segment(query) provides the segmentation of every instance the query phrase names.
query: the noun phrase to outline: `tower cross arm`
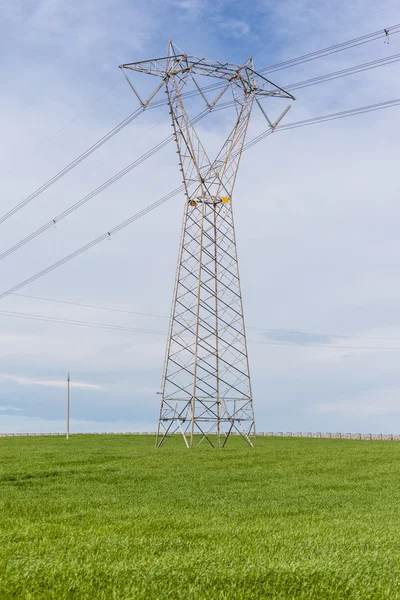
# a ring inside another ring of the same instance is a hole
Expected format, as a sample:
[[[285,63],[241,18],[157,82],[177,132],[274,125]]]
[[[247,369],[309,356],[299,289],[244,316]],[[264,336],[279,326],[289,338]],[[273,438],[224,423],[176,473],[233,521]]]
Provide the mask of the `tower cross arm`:
[[[166,57],[164,58],[160,58],[148,61],[144,61],[132,63],[122,64],[118,67],[123,71],[126,70],[138,72],[145,74],[157,76],[164,77],[169,70],[169,64],[170,58]]]
[[[279,97],[294,100],[294,96],[259,73],[252,68],[253,63],[251,58],[243,64],[236,64],[211,60],[180,53],[144,61],[133,62],[120,65],[122,71],[128,70],[160,77],[164,79],[174,76],[181,76],[186,73],[190,72],[192,76],[200,76],[218,79],[240,87],[250,94],[261,97],[265,96]]]
[[[296,99],[292,94],[281,87],[277,85],[265,77],[261,74],[255,71],[251,67],[247,67],[249,73],[252,80],[253,80],[254,92],[256,96],[268,96],[279,97],[294,100]]]

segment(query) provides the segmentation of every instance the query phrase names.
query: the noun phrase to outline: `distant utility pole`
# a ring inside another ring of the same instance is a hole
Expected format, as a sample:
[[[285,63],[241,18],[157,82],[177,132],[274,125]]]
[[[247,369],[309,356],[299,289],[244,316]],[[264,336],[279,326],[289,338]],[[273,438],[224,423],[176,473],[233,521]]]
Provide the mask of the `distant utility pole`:
[[[69,432],[70,412],[70,373],[68,373],[67,382],[67,409],[66,428],[66,438],[68,441],[69,437]]]

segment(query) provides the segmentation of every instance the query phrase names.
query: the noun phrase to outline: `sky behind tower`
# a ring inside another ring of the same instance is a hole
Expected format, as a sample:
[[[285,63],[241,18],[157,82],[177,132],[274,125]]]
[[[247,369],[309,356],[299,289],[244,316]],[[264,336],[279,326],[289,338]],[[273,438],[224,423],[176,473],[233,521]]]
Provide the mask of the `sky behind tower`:
[[[400,375],[397,365],[400,358],[398,156],[399,106],[385,110],[274,134],[244,154],[234,197],[235,215],[257,425],[259,430],[368,431],[396,432],[400,430]],[[242,3],[175,0],[164,2],[22,0],[11,3],[0,0],[0,52],[2,64],[0,175],[1,215],[11,209],[137,108],[137,101],[118,70],[118,64],[165,55],[169,38],[187,53],[241,63],[251,55],[258,69],[400,23],[400,2],[369,3],[352,0],[345,4],[295,1]],[[72,372],[72,431],[110,431],[155,430],[164,353],[184,198],[179,195],[114,236],[56,270],[0,302],[0,431],[59,431],[64,427],[66,376]],[[0,288],[4,291],[118,224],[180,184],[175,150],[170,145],[38,238],[0,262]],[[1,226],[0,253],[50,220],[170,134],[169,112],[164,108],[148,111]],[[400,97],[397,63],[295,91],[296,99],[284,122],[290,122]],[[271,74],[271,80],[282,86],[400,53],[400,35],[395,35]],[[214,148],[226,125],[223,117],[199,124],[200,135]],[[8,311],[56,319],[88,321],[122,327],[118,330],[22,318]],[[248,138],[267,128],[261,114],[254,112]],[[76,305],[94,305],[128,312],[116,312]],[[48,302],[45,297],[72,304]]]

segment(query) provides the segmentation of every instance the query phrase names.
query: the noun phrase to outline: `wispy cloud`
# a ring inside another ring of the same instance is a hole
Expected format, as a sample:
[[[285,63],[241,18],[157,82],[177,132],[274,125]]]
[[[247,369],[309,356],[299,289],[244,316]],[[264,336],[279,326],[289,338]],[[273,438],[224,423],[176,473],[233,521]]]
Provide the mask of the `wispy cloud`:
[[[48,380],[36,379],[18,376],[16,375],[0,374],[0,380],[11,381],[24,386],[35,386],[56,387],[61,388],[66,386],[66,381],[58,380]],[[70,382],[71,387],[78,388],[93,389],[98,390],[103,389],[103,386],[96,384],[92,384],[83,382],[75,381]]]
[[[292,344],[297,344],[302,346],[312,344],[312,345],[319,344],[323,345],[332,343],[336,340],[333,336],[322,334],[305,333],[301,332],[283,331],[269,331],[262,334],[265,339],[273,341],[285,342]]]
[[[11,406],[0,406],[0,411],[22,411],[23,409],[17,407]]]
[[[112,433],[137,432],[156,432],[156,421],[131,421],[125,420],[105,421],[101,421],[78,419],[71,419],[70,424],[70,431],[73,433],[95,433],[108,432]],[[59,433],[65,431],[65,420],[61,419],[56,419],[52,420],[36,417],[29,417],[18,415],[3,415],[0,424],[0,433]]]
[[[378,401],[373,403],[369,402],[361,403],[363,402],[348,402],[344,403],[336,402],[316,404],[314,406],[314,410],[319,413],[336,413],[356,415],[362,416],[365,415],[375,415],[396,414],[400,414],[400,403],[396,402],[380,402]]]
[[[236,19],[229,19],[221,22],[221,26],[224,30],[229,31],[230,34],[236,37],[241,37],[249,35],[251,30],[250,25],[246,22],[242,20]]]
[[[179,9],[185,13],[185,16],[190,17],[198,16],[197,15],[205,10],[207,6],[206,0],[170,0],[169,4],[173,7]]]

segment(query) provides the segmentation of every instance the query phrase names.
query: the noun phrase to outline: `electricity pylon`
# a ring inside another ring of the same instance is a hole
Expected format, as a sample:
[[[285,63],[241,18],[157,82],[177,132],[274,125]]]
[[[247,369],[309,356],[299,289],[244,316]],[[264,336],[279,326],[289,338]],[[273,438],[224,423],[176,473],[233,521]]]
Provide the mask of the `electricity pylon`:
[[[164,87],[170,111],[186,198],[180,247],[162,385],[162,396],[156,445],[161,446],[170,434],[181,433],[187,447],[192,447],[205,439],[212,445],[224,446],[232,432],[239,434],[252,446],[256,434],[245,327],[232,205],[232,196],[253,105],[257,102],[272,131],[287,111],[287,107],[275,123],[271,122],[260,101],[266,97],[295,98],[254,71],[251,57],[243,66],[186,55],[170,41],[168,56],[152,60],[121,65],[124,74],[143,108],[149,106],[158,92]],[[206,113],[215,109],[234,106],[236,122],[215,159],[211,161],[193,124]],[[132,80],[132,71],[161,77],[161,82],[144,102]],[[194,97],[202,99],[207,108],[195,119],[189,118],[184,101]],[[199,82],[204,77],[218,79],[217,83],[202,88]],[[217,94],[212,103],[207,97],[215,90]],[[230,94],[230,102],[220,102]]]

